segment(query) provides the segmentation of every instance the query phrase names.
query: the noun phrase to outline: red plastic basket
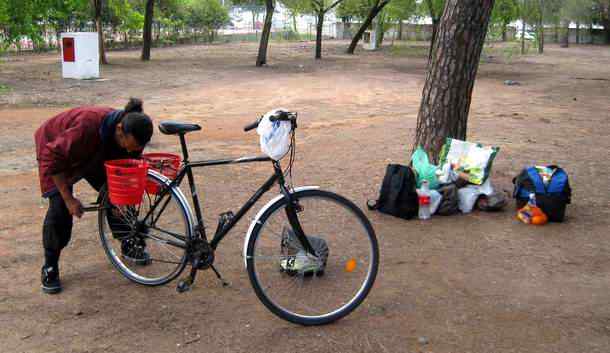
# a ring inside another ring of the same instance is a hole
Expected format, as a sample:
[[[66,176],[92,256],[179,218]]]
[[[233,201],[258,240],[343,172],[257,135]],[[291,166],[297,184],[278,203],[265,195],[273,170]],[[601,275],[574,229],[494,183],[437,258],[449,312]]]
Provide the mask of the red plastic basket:
[[[109,197],[112,204],[119,206],[128,205],[136,205],[141,203],[146,183],[148,166],[147,162],[143,160],[131,159],[123,159],[119,160],[114,160],[105,162]]]
[[[142,155],[142,159],[148,163],[150,169],[156,171],[172,180],[176,177],[180,167],[181,162],[181,158],[179,155],[168,153],[150,153]],[[146,187],[146,191],[151,194],[157,194],[161,191],[160,185],[152,181],[148,181]]]

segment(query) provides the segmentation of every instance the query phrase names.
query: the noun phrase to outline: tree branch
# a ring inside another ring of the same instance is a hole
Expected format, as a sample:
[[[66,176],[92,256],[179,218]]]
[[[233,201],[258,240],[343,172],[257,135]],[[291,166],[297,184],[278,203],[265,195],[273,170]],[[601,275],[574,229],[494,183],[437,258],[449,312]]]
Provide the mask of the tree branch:
[[[331,6],[324,10],[324,14],[325,13],[329,11],[341,3],[344,0],[336,0]]]
[[[434,20],[437,18],[435,15],[433,6],[432,1],[433,0],[426,0],[426,3],[430,13],[431,18]]]

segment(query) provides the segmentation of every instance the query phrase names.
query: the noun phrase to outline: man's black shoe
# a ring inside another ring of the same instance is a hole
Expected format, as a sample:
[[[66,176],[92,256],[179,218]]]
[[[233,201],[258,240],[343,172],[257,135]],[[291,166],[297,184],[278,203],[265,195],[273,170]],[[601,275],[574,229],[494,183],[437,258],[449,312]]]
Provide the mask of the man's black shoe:
[[[60,281],[59,276],[58,268],[53,266],[43,266],[41,272],[42,292],[49,294],[55,294],[60,293],[62,289]]]

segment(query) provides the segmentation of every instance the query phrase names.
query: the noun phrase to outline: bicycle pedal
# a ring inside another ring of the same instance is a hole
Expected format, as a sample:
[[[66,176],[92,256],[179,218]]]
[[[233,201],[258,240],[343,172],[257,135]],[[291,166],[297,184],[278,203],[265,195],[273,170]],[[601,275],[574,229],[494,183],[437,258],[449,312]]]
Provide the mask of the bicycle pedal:
[[[178,284],[176,289],[178,293],[183,293],[191,290],[192,286],[192,283],[188,283],[188,281],[186,280],[180,280]]]
[[[219,221],[222,221],[224,225],[225,224],[232,220],[234,217],[234,213],[231,211],[226,211],[228,212],[221,213],[219,216]]]
[[[234,217],[234,213],[232,211],[228,211],[228,212],[221,213],[219,216],[218,223],[216,231],[216,234],[222,230],[226,224],[230,222]]]

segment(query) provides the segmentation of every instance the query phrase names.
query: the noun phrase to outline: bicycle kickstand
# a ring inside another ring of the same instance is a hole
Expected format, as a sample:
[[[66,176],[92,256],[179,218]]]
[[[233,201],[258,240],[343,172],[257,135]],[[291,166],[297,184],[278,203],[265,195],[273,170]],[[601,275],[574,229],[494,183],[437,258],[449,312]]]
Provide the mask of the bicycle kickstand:
[[[230,283],[224,280],[220,274],[214,266],[215,265],[210,265],[210,267],[213,271],[217,277],[221,282],[223,287],[227,287],[230,286]]]

